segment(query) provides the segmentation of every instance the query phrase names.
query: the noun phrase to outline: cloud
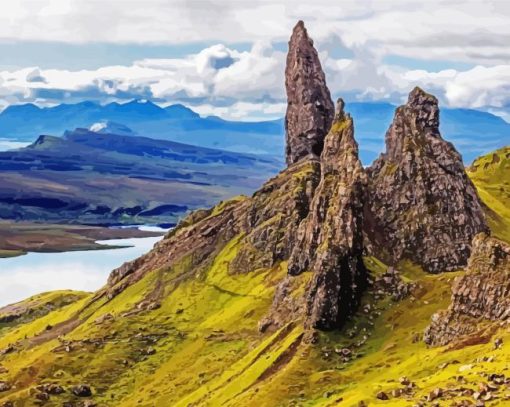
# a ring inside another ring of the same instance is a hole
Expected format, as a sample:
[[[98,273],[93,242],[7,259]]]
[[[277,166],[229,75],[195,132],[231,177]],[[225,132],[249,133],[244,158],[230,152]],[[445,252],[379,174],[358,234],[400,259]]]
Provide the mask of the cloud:
[[[422,59],[439,58],[499,63],[507,62],[510,55],[510,4],[499,0],[430,0],[426,2],[393,0],[389,1],[346,1],[336,4],[328,0],[305,1],[269,0],[238,1],[234,0],[206,1],[167,0],[121,1],[106,2],[99,0],[19,0],[0,3],[0,38],[22,41],[53,41],[75,43],[95,42],[176,44],[198,42],[236,43],[258,41],[286,41],[292,27],[298,19],[304,19],[318,41],[337,36],[349,47],[364,47],[381,54],[398,54]]]
[[[23,41],[55,41],[77,44],[100,42],[119,44],[182,44],[207,43],[202,50],[177,58],[146,58],[124,65],[110,65],[91,70],[43,69],[36,67],[0,72],[0,106],[13,103],[30,102],[50,104],[88,99],[104,102],[137,98],[151,99],[164,104],[179,102],[195,107],[198,111],[221,115],[226,118],[259,118],[281,113],[285,97],[284,85],[285,47],[281,44],[287,41],[292,27],[298,19],[304,19],[319,51],[327,76],[327,82],[334,95],[356,100],[384,100],[400,104],[412,87],[418,85],[437,95],[443,105],[479,108],[498,112],[502,117],[509,117],[508,75],[510,62],[510,3],[493,0],[433,0],[422,2],[387,1],[383,2],[347,1],[337,4],[324,0],[290,2],[261,0],[246,2],[232,0],[212,1],[157,0],[113,2],[90,0],[20,0],[0,4],[0,38],[16,40],[22,48]],[[236,45],[245,42],[252,46]]]
[[[28,73],[26,77],[27,82],[41,82],[45,83],[47,81],[46,80],[41,74],[39,69],[34,69],[34,70]]]
[[[214,45],[194,54],[177,59],[148,59],[136,61],[131,66],[108,66],[93,70],[83,70],[75,71],[56,69],[25,68],[17,71],[0,71],[0,94],[18,102],[36,102],[40,104],[52,104],[64,101],[73,102],[85,99],[103,102],[114,100],[126,100],[136,98],[153,99],[162,103],[169,102],[182,102],[194,105],[209,105],[217,107],[230,107],[226,110],[232,113],[233,117],[244,117],[243,111],[275,111],[267,105],[280,103],[285,99],[283,77],[285,53],[274,50],[270,43],[256,42],[249,51],[240,52],[221,44]],[[255,103],[263,104],[257,109],[247,108]]]
[[[173,59],[147,59],[136,61],[131,66],[108,66],[93,70],[74,71],[58,69],[25,68],[18,71],[0,71],[0,99],[4,99],[4,104],[28,102],[47,104],[93,100],[104,103],[115,100],[122,101],[138,98],[152,99],[163,104],[180,102],[191,106],[201,114],[214,114],[225,118],[249,120],[279,117],[284,113],[285,99],[284,81],[285,53],[276,49],[269,43],[261,41],[255,43],[249,51],[238,51],[221,44],[210,46],[195,54]],[[377,56],[363,49],[353,49],[351,58],[333,58],[328,51],[320,51],[329,86],[334,96],[341,96],[349,100],[385,100],[397,104],[405,100],[408,92],[415,86],[420,86],[437,95],[444,106],[479,108],[487,110],[497,110],[504,118],[510,104],[510,65],[478,66],[462,71],[454,69],[445,69],[436,72],[381,63]]]
[[[253,120],[265,120],[273,118],[280,118],[284,116],[287,107],[286,103],[269,103],[265,102],[259,103],[241,102],[237,102],[227,106],[216,106],[209,104],[205,104],[193,106],[193,109],[202,116],[217,116],[234,120],[240,120],[244,121]]]

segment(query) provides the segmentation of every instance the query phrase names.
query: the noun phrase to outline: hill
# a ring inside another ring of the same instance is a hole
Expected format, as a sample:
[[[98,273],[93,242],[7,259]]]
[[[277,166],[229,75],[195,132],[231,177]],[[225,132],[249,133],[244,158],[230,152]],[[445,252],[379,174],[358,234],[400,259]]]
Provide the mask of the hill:
[[[127,126],[134,133],[157,139],[168,140],[205,147],[248,153],[256,153],[278,155],[283,148],[281,137],[283,133],[283,125],[281,120],[261,122],[240,122],[226,121],[216,117],[201,118],[197,113],[181,105],[174,105],[164,108],[146,100],[134,100],[121,104],[115,102],[105,105],[85,101],[77,104],[64,104],[53,107],[40,108],[31,104],[9,106],[0,113],[0,138],[33,141],[34,135],[43,134],[62,135],[67,129],[80,128],[89,128],[98,123],[115,123],[119,126]]]
[[[31,145],[22,149],[0,153],[0,170],[2,174],[2,183],[0,187],[0,217],[4,219],[45,221],[96,224],[129,223],[174,223],[189,210],[207,206],[238,194],[250,193],[268,176],[276,172],[281,164],[273,159],[200,147],[136,136],[97,133],[81,129],[66,133],[65,137],[41,136]]]
[[[510,147],[504,147],[493,152],[477,158],[468,169],[468,174],[475,183],[479,194],[488,209],[488,217],[491,228],[496,236],[505,240],[510,241],[510,210],[509,206],[510,198]]]

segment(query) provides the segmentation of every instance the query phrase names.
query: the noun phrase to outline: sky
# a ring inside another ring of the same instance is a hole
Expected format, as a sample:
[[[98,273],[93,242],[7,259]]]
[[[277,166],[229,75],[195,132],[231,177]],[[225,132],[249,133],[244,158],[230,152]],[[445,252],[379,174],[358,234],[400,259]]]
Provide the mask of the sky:
[[[396,104],[403,102],[411,89],[417,85],[436,95],[442,106],[480,109],[494,113],[510,122],[510,1],[404,0],[353,1],[335,0],[294,1],[272,0],[100,0],[10,0],[0,2],[0,109],[12,104],[33,103],[43,106],[91,100],[103,103],[136,99],[150,99],[162,105],[183,103],[203,115],[215,114],[231,120],[259,120],[280,117],[286,112],[284,74],[287,43],[293,26],[302,18],[319,52],[329,87],[334,97],[342,96],[349,101],[384,101]]]

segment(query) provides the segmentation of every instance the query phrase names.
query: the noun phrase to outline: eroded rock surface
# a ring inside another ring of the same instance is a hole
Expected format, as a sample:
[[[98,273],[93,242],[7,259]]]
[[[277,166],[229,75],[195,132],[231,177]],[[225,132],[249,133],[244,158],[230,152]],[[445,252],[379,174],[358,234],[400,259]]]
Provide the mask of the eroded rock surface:
[[[360,296],[366,286],[366,271],[362,262],[363,242],[363,209],[366,178],[362,165],[358,157],[358,147],[354,137],[353,119],[343,111],[344,103],[340,98],[337,104],[337,110],[332,128],[326,138],[325,145],[321,158],[321,180],[313,199],[308,216],[299,227],[297,243],[289,260],[289,274],[296,275],[306,271],[313,272],[313,277],[306,295],[306,303],[308,323],[314,328],[331,329],[341,326],[347,317],[351,315],[358,306]]]
[[[431,323],[424,335],[425,342],[432,345],[444,345],[463,336],[475,333],[485,321],[510,321],[510,245],[481,233],[473,239],[472,251],[466,273],[456,279],[452,288],[451,304],[447,310],[439,312],[433,315]]]
[[[286,160],[289,165],[309,156],[319,157],[323,149],[324,139],[330,128],[333,119],[334,109],[329,90],[326,85],[325,77],[317,53],[302,21],[299,21],[294,28],[290,41],[285,74],[285,81],[288,103],[285,121],[286,131]]]
[[[478,195],[464,168],[461,157],[452,144],[442,139],[439,130],[439,111],[437,99],[416,87],[410,94],[407,103],[396,110],[394,119],[386,135],[386,152],[380,156],[368,170],[369,178],[369,192],[366,208],[366,231],[372,251],[379,257],[394,265],[401,259],[407,258],[421,265],[426,271],[434,273],[459,269],[466,265],[471,249],[471,241],[474,235],[488,230]]]

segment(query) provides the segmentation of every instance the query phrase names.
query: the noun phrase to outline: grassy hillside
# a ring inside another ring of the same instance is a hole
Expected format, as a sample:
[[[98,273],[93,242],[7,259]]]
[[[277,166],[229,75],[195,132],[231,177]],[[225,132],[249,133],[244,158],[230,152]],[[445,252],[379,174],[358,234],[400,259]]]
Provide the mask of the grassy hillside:
[[[505,147],[476,159],[468,170],[468,174],[473,181],[483,202],[484,202],[488,209],[487,213],[490,226],[492,231],[495,236],[510,242],[510,147]]]
[[[416,284],[412,295],[399,303],[375,291],[366,293],[359,313],[342,332],[321,333],[318,344],[305,343],[301,321],[294,321],[274,332],[259,333],[257,326],[270,307],[276,285],[286,273],[286,262],[244,274],[230,274],[228,266],[243,244],[242,235],[237,235],[217,250],[208,266],[197,270],[191,267],[190,259],[184,258],[171,267],[154,270],[110,300],[102,291],[92,294],[62,292],[45,294],[17,305],[16,309],[35,309],[22,313],[27,319],[0,323],[0,390],[0,404],[11,400],[17,406],[43,405],[48,406],[85,406],[83,400],[92,400],[99,406],[356,406],[360,405],[411,406],[421,401],[426,405],[452,405],[453,401],[474,400],[470,390],[488,381],[488,374],[508,375],[510,332],[506,327],[490,327],[468,343],[458,343],[446,348],[429,348],[420,338],[432,314],[449,305],[451,284],[458,273],[431,275],[410,263],[399,264],[404,280]],[[505,196],[495,185],[504,182],[508,167],[494,172],[495,180],[483,165],[470,173],[484,200],[496,217],[492,221],[497,233],[505,234],[504,226],[510,219],[509,213],[504,210]],[[498,385],[485,405],[506,405],[509,391]],[[378,259],[366,258],[365,263],[375,277],[387,269]],[[78,397],[71,392],[80,383],[91,387],[92,397]],[[309,273],[303,273],[293,288],[293,296],[301,293],[309,278]],[[63,387],[62,394],[48,394],[50,383]],[[503,338],[504,347],[496,350],[493,344],[495,338]],[[209,217],[220,216],[226,204],[210,212]],[[12,308],[0,310],[0,318],[12,312]],[[381,390],[390,400],[376,398]]]

